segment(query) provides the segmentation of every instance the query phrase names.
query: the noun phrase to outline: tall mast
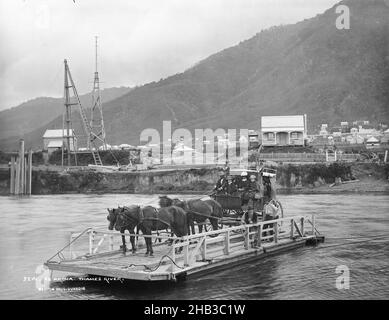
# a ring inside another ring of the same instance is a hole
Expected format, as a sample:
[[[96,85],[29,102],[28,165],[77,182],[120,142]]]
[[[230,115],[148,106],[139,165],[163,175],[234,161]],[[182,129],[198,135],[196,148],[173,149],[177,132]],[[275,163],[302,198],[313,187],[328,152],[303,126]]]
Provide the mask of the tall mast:
[[[75,138],[74,130],[72,130],[72,136],[70,136],[71,115],[71,106],[78,106],[78,110],[82,121],[83,128],[85,133],[88,138],[88,145],[90,146],[90,150],[93,156],[95,164],[101,166],[102,162],[100,156],[98,152],[98,146],[95,140],[100,138],[93,132],[89,122],[87,118],[86,113],[82,105],[76,88],[68,65],[65,59],[65,100],[66,114],[65,118],[66,126],[66,137],[68,152],[68,165],[70,165],[70,137],[72,137],[73,141],[73,149],[74,147],[74,136]],[[72,89],[73,94],[72,101],[71,103],[70,89]]]
[[[102,107],[100,91],[100,85],[98,69],[98,38],[96,35],[95,40],[95,63],[94,82],[92,94],[92,102],[90,122],[90,126],[95,135],[90,137],[90,141],[95,140],[93,139],[98,139],[104,150],[106,150],[106,137],[104,124]]]
[[[68,68],[67,61],[65,58],[64,63],[65,69],[64,82],[65,109],[65,113],[66,137],[67,159],[67,165],[70,166],[71,164],[71,156],[70,152],[71,148],[70,141],[71,119],[71,108],[72,104],[70,100],[69,88],[71,88],[71,86],[69,86],[68,73]],[[64,136],[64,127],[62,133]]]

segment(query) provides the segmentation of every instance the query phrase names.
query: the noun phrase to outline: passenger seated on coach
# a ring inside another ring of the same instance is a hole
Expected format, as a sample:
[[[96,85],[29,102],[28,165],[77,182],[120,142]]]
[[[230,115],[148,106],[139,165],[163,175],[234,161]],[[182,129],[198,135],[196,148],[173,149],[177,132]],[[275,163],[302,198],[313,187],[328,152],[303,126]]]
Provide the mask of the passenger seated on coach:
[[[248,185],[248,189],[247,190],[250,194],[250,198],[254,198],[255,193],[258,193],[260,190],[259,184],[258,183],[256,179],[257,179],[255,175],[251,175],[250,178]]]
[[[227,194],[232,195],[236,194],[236,193],[238,190],[233,180],[232,176],[228,176],[227,179],[227,183],[224,188],[224,192]]]
[[[224,189],[227,182],[226,178],[225,173],[224,171],[220,171],[219,174],[220,176],[213,191],[214,191],[218,194],[223,192]]]

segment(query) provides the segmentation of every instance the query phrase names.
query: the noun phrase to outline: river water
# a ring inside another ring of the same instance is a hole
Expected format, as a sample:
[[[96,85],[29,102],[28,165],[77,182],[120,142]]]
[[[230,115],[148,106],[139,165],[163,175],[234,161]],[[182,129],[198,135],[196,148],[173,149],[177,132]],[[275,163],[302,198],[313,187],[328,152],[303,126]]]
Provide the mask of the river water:
[[[38,266],[67,243],[71,231],[80,231],[91,226],[107,228],[106,208],[132,204],[146,204],[157,205],[158,197],[149,195],[60,195],[20,197],[0,197],[1,222],[0,227],[0,299],[7,299],[389,299],[389,195],[285,195],[279,197],[285,209],[285,216],[316,213],[318,230],[326,236],[326,242],[316,247],[308,247],[242,265],[178,283],[151,283],[86,281],[56,282],[49,291],[38,291],[34,277]],[[338,266],[345,266],[349,269],[350,281],[349,289],[337,289],[336,280],[341,275],[335,272]],[[362,242],[362,237],[381,237]],[[184,199],[191,196],[179,196]]]

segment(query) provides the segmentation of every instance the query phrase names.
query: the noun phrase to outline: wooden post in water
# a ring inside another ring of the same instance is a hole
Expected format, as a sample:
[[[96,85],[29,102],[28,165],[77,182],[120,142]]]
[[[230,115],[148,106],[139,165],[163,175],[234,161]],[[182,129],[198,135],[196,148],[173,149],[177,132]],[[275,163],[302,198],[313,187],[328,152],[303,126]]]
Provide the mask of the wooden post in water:
[[[24,180],[25,182],[24,189],[23,193],[26,194],[27,194],[28,190],[28,177],[29,179],[28,173],[29,169],[28,168],[29,163],[28,162],[28,156],[24,158],[24,164],[25,168],[24,173]]]
[[[28,164],[29,162],[28,169],[28,183],[27,194],[30,195],[32,194],[32,168],[33,164],[32,159],[32,150],[29,150],[28,159]]]
[[[19,190],[19,194],[23,194],[24,192],[25,180],[24,182],[25,174],[25,170],[24,172],[25,167],[24,152],[24,140],[22,139],[20,140],[19,155],[20,174],[19,176],[20,180]]]
[[[24,168],[23,168],[24,173],[23,180],[24,181],[23,186],[23,194],[26,194],[27,188],[27,160],[25,156],[23,154],[23,162]]]
[[[11,158],[10,175],[10,193],[11,195],[15,194],[15,158],[13,155]]]
[[[15,195],[19,195],[20,179],[20,159],[21,158],[17,157],[16,161],[16,165],[15,182],[14,180],[15,186],[15,191],[14,193]]]
[[[31,195],[32,187],[32,150],[29,150],[26,157],[25,150],[24,140],[20,138],[19,145],[19,149],[17,157],[13,156],[11,157],[10,176],[10,194],[20,195],[21,194],[26,194]]]

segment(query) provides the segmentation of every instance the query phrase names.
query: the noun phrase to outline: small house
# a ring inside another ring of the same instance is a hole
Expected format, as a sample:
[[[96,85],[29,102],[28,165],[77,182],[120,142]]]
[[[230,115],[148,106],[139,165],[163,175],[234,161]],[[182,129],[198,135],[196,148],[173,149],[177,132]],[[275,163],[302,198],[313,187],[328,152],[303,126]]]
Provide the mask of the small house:
[[[379,146],[380,146],[380,140],[377,138],[373,136],[366,140],[366,148],[373,148]]]
[[[53,130],[49,129],[47,130],[46,130],[43,136],[43,151],[47,151],[49,155],[50,154],[55,151],[62,148],[62,147],[67,145],[67,130],[57,129]],[[77,140],[73,129],[69,129],[70,147],[70,151],[75,151],[77,148]]]
[[[261,117],[261,128],[262,146],[304,146],[307,135],[307,115],[292,115],[290,116],[265,116]]]

